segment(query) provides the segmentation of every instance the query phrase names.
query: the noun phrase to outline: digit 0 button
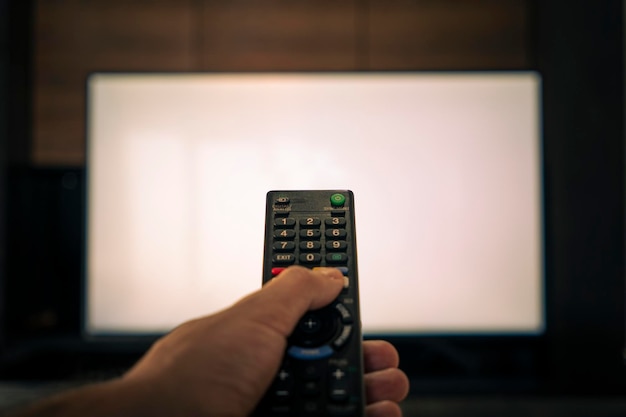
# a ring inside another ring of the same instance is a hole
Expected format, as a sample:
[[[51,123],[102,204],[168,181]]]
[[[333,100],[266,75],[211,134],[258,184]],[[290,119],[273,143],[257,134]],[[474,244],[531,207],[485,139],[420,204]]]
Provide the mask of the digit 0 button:
[[[331,195],[330,199],[331,205],[337,207],[342,206],[345,204],[346,198],[343,194],[339,193],[334,193],[336,194]]]

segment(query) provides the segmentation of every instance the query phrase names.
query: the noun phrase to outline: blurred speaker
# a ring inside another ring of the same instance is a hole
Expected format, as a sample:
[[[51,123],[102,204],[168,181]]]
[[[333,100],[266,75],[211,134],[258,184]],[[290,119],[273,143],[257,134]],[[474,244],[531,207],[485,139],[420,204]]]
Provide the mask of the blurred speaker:
[[[7,270],[5,287],[6,303],[6,328],[7,338],[12,341],[62,335],[79,335],[80,329],[81,278],[84,219],[84,170],[72,168],[30,169],[11,169],[8,176],[7,199]]]

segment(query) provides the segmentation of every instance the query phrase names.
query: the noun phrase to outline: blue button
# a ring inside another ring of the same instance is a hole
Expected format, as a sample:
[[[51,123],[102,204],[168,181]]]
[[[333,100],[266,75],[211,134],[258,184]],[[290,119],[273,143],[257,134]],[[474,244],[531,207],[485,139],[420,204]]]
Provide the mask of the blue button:
[[[348,275],[349,269],[348,271],[348,267],[340,267],[336,268],[339,269],[342,273],[344,276]]]
[[[289,348],[287,353],[292,357],[297,359],[306,360],[313,360],[325,358],[331,356],[334,351],[329,345],[325,345],[320,347],[314,348],[308,348],[296,346],[293,346]]]

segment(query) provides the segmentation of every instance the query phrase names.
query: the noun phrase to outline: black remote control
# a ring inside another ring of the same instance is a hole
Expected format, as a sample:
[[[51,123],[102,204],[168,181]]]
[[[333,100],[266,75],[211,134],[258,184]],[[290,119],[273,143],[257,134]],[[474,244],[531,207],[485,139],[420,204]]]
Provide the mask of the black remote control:
[[[324,308],[306,313],[299,322],[289,340],[283,361],[275,380],[258,406],[255,415],[267,417],[282,416],[351,416],[360,417],[364,415],[364,402],[362,340],[359,307],[356,241],[353,192],[347,190],[269,191],[267,196],[263,278],[264,284],[291,265],[299,265],[311,268],[328,266],[336,267],[344,273],[344,288],[336,300]]]

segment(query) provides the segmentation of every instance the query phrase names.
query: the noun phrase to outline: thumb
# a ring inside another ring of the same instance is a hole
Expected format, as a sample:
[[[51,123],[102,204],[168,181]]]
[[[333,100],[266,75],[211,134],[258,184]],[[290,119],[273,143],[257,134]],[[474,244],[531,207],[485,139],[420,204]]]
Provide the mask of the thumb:
[[[260,290],[245,298],[238,303],[248,314],[253,315],[256,321],[267,325],[273,328],[286,338],[291,334],[298,321],[307,311],[321,308],[328,304],[338,296],[343,286],[344,281],[343,274],[336,268],[317,268],[313,270],[297,266],[288,268],[267,284]]]

